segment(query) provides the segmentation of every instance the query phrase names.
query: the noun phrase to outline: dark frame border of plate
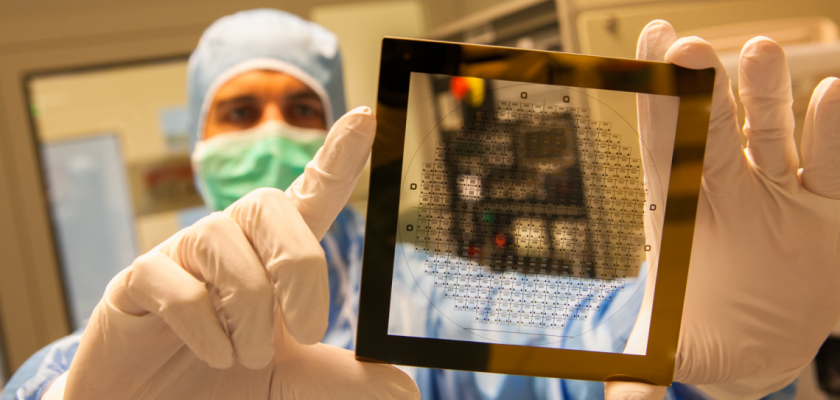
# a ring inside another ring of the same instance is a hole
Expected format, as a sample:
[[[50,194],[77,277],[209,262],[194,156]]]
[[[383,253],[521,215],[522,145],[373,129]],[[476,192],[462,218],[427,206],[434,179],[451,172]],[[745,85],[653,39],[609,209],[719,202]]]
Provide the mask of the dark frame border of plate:
[[[467,44],[395,38],[383,38],[376,109],[377,131],[372,151],[370,188],[364,249],[356,349],[356,358],[361,361],[378,362],[420,367],[598,381],[621,380],[637,381],[666,386],[672,384],[701,179],[715,75],[714,69],[693,70],[665,63]],[[680,174],[680,195],[670,184],[665,217],[646,356],[387,335],[398,218],[398,211],[410,77],[412,72],[449,75],[660,95],[677,96],[680,100],[672,168],[696,164]],[[692,197],[686,198],[686,188],[691,188]]]

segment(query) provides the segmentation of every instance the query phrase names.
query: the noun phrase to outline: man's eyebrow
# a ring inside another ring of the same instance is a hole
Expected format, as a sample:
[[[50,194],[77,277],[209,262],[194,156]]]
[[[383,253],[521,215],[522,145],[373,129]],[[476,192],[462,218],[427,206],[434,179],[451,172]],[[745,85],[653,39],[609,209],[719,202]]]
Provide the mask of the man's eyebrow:
[[[225,107],[235,105],[239,103],[249,103],[257,101],[257,97],[252,95],[242,95],[234,97],[227,99],[223,99],[217,102],[217,107]]]
[[[304,100],[309,99],[316,100],[320,102],[321,100],[320,96],[310,91],[298,91],[300,92],[295,92],[283,97],[287,100]]]

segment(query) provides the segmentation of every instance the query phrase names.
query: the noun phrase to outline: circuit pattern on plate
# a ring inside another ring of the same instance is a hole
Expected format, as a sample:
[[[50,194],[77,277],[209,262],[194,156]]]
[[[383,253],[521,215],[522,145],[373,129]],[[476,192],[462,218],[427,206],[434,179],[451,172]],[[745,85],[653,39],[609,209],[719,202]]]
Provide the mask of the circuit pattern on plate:
[[[475,110],[465,119],[460,130],[443,135],[436,145],[434,162],[424,162],[419,182],[420,200],[417,217],[415,252],[425,253],[424,271],[455,305],[456,310],[474,312],[477,323],[560,329],[570,319],[585,319],[605,301],[624,289],[625,277],[637,274],[644,243],[643,218],[645,197],[639,158],[631,156],[631,146],[621,143],[621,136],[611,132],[612,122],[590,120],[590,109],[499,100],[492,110]]]

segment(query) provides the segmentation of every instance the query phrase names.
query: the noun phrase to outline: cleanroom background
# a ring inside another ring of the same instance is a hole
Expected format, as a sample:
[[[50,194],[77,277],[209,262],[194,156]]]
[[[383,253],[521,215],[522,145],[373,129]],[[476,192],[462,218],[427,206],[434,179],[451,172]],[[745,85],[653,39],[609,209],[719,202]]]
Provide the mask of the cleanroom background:
[[[739,47],[751,37],[763,33],[786,47],[794,86],[794,111],[800,124],[812,90],[824,76],[840,76],[840,47],[839,42],[840,2],[830,0],[428,0],[363,1],[353,0],[151,0],[140,2],[121,0],[0,0],[0,387],[29,356],[49,343],[70,333],[75,324],[68,298],[68,273],[62,271],[61,256],[45,183],[47,172],[40,154],[46,144],[107,134],[116,139],[128,171],[132,163],[169,156],[185,157],[186,149],[172,150],[160,121],[162,108],[185,105],[185,61],[204,29],[219,17],[241,10],[264,7],[283,9],[326,26],[339,36],[344,58],[344,78],[348,108],[375,104],[379,42],[384,35],[459,41],[633,58],[637,36],[646,23],[659,17],[672,23],[680,36],[697,35],[710,40],[734,79]],[[138,255],[174,233],[184,222],[183,210],[137,211],[136,204],[127,241]],[[350,202],[364,212],[368,184],[364,176]],[[807,368],[799,398],[820,398],[807,383],[814,375]],[[633,115],[634,103],[617,105]],[[96,278],[107,282],[113,274]],[[115,272],[128,265],[114,265]],[[815,51],[811,44],[825,45]],[[165,86],[166,91],[149,90]]]

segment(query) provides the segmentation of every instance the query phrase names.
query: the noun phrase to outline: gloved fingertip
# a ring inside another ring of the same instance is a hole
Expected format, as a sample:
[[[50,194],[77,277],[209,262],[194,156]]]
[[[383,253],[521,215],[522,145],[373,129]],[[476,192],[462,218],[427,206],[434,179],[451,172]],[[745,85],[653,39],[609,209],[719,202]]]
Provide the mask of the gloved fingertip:
[[[669,49],[664,57],[665,61],[687,68],[696,69],[701,69],[713,67],[718,67],[720,63],[714,50],[708,42],[696,36],[679,38]]]
[[[639,37],[637,44],[636,58],[641,60],[654,61],[663,61],[665,54],[671,45],[677,40],[677,36],[673,27],[666,20],[653,20],[644,27]]]
[[[658,29],[669,29],[673,31],[673,27],[670,23],[663,19],[655,19],[647,24],[644,29],[645,30],[657,28]]]
[[[298,343],[306,345],[314,344],[323,339],[329,324],[329,301],[330,297],[325,262],[323,266],[317,269],[324,273],[319,276],[310,276],[310,279],[301,280],[304,274],[296,273],[290,273],[277,279],[281,284],[276,291],[277,295],[277,302],[285,328]],[[311,267],[306,269],[310,272],[316,269]],[[294,292],[289,288],[295,288]]]
[[[338,120],[333,127],[330,133],[330,137],[342,137],[349,133],[361,134],[369,137],[367,141],[360,142],[353,139],[353,143],[365,148],[369,148],[373,137],[375,135],[376,121],[371,108],[366,106],[360,106],[347,113]],[[328,142],[333,141],[329,137]]]
[[[746,54],[757,54],[774,53],[779,52],[783,53],[783,50],[781,46],[771,38],[764,36],[756,36],[745,43],[741,52],[742,57]]]
[[[822,80],[820,84],[824,83],[829,86],[830,90],[835,91],[839,89],[840,89],[840,80],[836,77],[827,77]]]
[[[741,75],[747,74],[751,75],[754,79],[745,79],[755,85],[761,86],[766,77],[776,77],[768,84],[772,85],[779,85],[775,81],[784,76],[788,87],[790,78],[788,73],[779,74],[778,71],[787,71],[787,64],[784,51],[780,45],[771,39],[763,36],[759,36],[749,40],[743,47],[740,56],[740,69]]]
[[[303,321],[299,318],[289,318],[288,320],[284,319],[287,329],[297,342],[304,345],[311,345],[320,342],[325,336],[328,325],[328,315],[324,318],[310,317],[317,320],[316,322],[308,321]]]
[[[830,77],[822,80],[815,90],[812,95],[803,130],[801,145],[803,168],[799,174],[800,182],[811,192],[820,196],[832,199],[840,199],[840,158],[836,155],[840,153],[840,137],[836,128],[840,124],[837,111],[840,110],[840,78]]]
[[[351,114],[360,114],[373,115],[373,112],[371,108],[367,106],[359,106],[347,113],[348,115]]]
[[[380,392],[387,393],[387,398],[392,399],[420,399],[421,395],[418,386],[410,376],[404,371],[392,365],[382,364],[361,363],[363,364],[368,374],[377,385],[382,385],[378,388]]]
[[[605,400],[657,400],[664,399],[667,388],[663,386],[659,386],[637,382],[615,381],[605,382]]]
[[[211,368],[220,369],[227,369],[233,366],[234,360],[234,355],[231,346],[229,350],[224,348],[220,349],[215,349],[202,356],[199,356],[199,358],[204,360]]]
[[[817,102],[821,104],[824,103],[833,103],[840,102],[840,80],[836,77],[828,77],[821,81],[814,91],[814,97]]]
[[[268,366],[274,357],[274,350],[273,345],[266,347],[262,352],[250,354],[246,356],[240,355],[238,356],[238,360],[241,365],[252,370],[260,370]]]
[[[361,106],[354,109],[347,113],[343,116],[336,122],[336,126],[356,126],[362,124],[374,122],[375,124],[375,119],[372,112],[371,108],[365,106]]]
[[[676,31],[670,23],[661,19],[650,21],[643,29],[640,38],[651,38],[655,39],[660,38],[674,38],[668,45],[674,42],[677,38]]]
[[[214,334],[211,331],[205,340],[200,341],[200,346],[190,346],[196,356],[204,361],[211,367],[217,369],[226,369],[233,366],[235,357],[233,346],[228,337]]]

